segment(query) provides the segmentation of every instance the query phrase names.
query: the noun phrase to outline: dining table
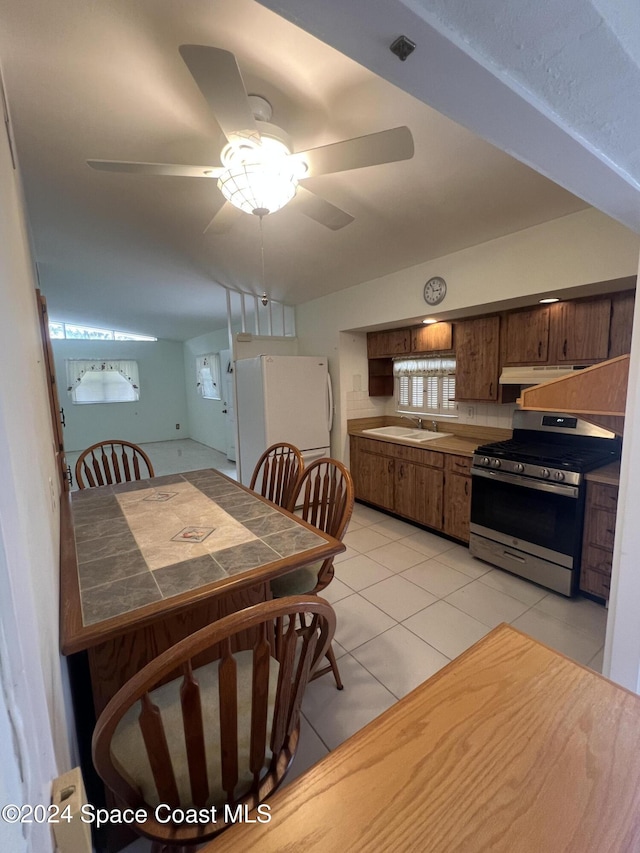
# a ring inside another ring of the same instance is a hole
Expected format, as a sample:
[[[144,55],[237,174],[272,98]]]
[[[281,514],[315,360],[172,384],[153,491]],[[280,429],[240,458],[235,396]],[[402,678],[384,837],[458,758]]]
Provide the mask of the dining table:
[[[511,627],[502,624],[268,800],[268,810],[245,816],[202,849],[199,853],[285,853],[302,850],[306,853],[503,853],[639,853],[640,842],[640,697]]]
[[[68,660],[84,776],[92,776],[90,742],[95,721],[115,692],[148,662],[186,636],[228,614],[270,598],[270,581],[299,567],[320,562],[346,549],[342,543],[217,470],[204,469],[97,487],[67,493],[61,505],[60,575],[60,648]],[[251,646],[253,636],[239,636],[239,648]],[[95,781],[87,787],[100,797],[103,793]]]

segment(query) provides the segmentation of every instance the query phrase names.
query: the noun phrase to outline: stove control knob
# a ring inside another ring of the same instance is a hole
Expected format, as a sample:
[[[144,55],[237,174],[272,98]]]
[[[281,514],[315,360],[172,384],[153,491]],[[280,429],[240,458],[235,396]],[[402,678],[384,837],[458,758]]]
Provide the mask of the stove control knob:
[[[516,464],[515,462],[513,467],[515,472],[520,473],[524,472],[524,465],[521,463],[517,462]]]
[[[555,471],[553,477],[556,481],[562,481],[566,478],[564,472],[560,471]]]
[[[481,465],[485,467],[489,466],[490,464],[490,460],[487,456],[483,457],[479,460]]]
[[[491,460],[491,465],[492,467],[497,469],[501,467],[501,460],[495,458]]]
[[[540,476],[545,479],[547,479],[550,477],[550,473],[549,469],[543,467],[540,471]]]

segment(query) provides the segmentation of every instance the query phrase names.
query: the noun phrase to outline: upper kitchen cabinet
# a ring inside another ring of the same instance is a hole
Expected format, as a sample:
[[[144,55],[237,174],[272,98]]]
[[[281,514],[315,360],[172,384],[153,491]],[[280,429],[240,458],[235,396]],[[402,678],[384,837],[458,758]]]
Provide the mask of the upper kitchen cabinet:
[[[550,311],[547,305],[525,310],[508,313],[503,320],[505,357],[504,364],[508,366],[543,364],[548,362],[549,352],[550,318]]]
[[[576,364],[607,360],[609,353],[609,339],[611,312],[611,300],[607,298],[594,300],[558,302],[551,307],[555,355],[551,356],[559,363],[567,362]]]
[[[510,312],[502,315],[502,364],[508,366],[567,363],[581,365],[587,365],[629,353],[630,349],[635,295],[635,291],[628,290],[601,297],[575,300]]]
[[[451,323],[443,322],[439,322],[434,324],[424,325],[410,329],[411,335],[411,349],[413,353],[444,352],[453,349],[453,329]]]
[[[463,401],[494,402],[498,401],[499,347],[500,317],[496,315],[474,319],[464,320],[455,324],[456,385],[456,400]]]
[[[630,353],[633,322],[635,295],[635,290],[629,290],[613,294],[611,298],[611,317],[608,358],[612,358]]]
[[[367,355],[369,359],[397,356],[409,353],[411,349],[411,330],[407,328],[402,329],[393,329],[367,333]]]

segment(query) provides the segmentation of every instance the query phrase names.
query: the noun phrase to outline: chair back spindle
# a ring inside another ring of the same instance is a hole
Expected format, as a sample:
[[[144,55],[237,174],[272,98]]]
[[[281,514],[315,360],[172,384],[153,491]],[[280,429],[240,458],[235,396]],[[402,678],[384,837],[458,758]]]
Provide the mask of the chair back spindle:
[[[335,616],[329,604],[316,596],[295,596],[255,605],[224,618],[191,635],[149,663],[117,692],[101,715],[96,726],[93,743],[94,764],[100,776],[125,803],[133,808],[147,807],[147,819],[139,828],[141,833],[176,851],[184,844],[204,841],[226,828],[224,804],[255,807],[280,784],[293,760],[299,737],[300,711],[304,690],[318,662],[326,652],[335,628]],[[173,809],[218,807],[217,820],[209,824],[162,823],[154,819],[153,806],[165,802]],[[209,649],[216,648],[219,659],[193,670],[192,661]],[[252,636],[249,649],[238,651],[234,638]]]
[[[75,471],[76,481],[80,489],[99,486],[117,484],[154,476],[154,471],[150,460],[146,453],[138,446],[129,442],[121,440],[109,440],[95,444],[83,451],[76,463]]]
[[[301,452],[294,445],[285,442],[272,445],[266,449],[256,464],[250,483],[250,488],[279,506],[286,507],[298,477],[303,469],[303,460]]]

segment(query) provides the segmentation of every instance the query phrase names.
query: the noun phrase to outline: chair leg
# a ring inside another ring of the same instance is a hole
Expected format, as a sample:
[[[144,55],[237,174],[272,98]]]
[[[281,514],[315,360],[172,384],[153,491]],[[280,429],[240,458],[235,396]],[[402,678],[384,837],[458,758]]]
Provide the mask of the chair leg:
[[[334,652],[331,644],[325,656],[329,662],[329,665],[317,670],[315,672],[310,680],[314,680],[326,674],[331,671],[333,673],[336,684],[338,690],[342,690],[343,686]]]
[[[329,661],[336,683],[337,689],[342,691],[343,686],[334,652],[331,643],[327,652],[326,656]]]

